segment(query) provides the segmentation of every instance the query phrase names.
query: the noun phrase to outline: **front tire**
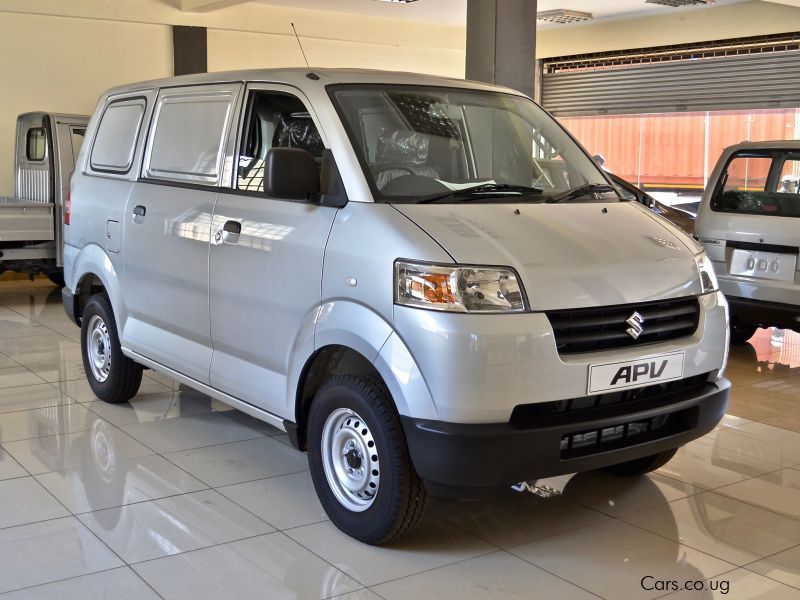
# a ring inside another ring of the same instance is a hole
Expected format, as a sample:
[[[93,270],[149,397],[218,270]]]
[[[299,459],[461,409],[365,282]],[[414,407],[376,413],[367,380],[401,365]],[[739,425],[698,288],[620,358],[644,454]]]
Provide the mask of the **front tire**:
[[[346,534],[365,543],[375,545],[386,543],[412,530],[421,520],[427,504],[427,494],[423,483],[413,468],[401,424],[390,395],[381,382],[371,377],[359,375],[340,375],[331,378],[323,384],[314,399],[310,411],[307,430],[309,467],[317,494],[331,521]]]
[[[112,308],[108,298],[100,293],[90,298],[84,309],[81,322],[81,346],[84,368],[90,387],[97,398],[110,403],[125,402],[137,394],[142,378],[142,366],[129,359],[122,353]]]
[[[632,477],[640,476],[656,470],[668,463],[677,453],[678,448],[674,448],[664,452],[658,453],[633,460],[606,467],[603,469],[617,475]]]

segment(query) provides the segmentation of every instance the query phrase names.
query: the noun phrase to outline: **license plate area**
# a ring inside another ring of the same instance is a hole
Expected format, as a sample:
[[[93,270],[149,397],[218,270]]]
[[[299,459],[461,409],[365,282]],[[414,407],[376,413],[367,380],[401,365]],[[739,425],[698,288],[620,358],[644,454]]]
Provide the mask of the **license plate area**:
[[[680,379],[683,377],[684,363],[684,351],[675,353],[665,354],[634,360],[590,365],[589,371],[588,394],[592,395],[622,389],[638,387]]]
[[[762,279],[786,281],[790,282],[794,281],[797,264],[797,255],[740,249],[733,249],[730,261],[729,274],[734,275]]]

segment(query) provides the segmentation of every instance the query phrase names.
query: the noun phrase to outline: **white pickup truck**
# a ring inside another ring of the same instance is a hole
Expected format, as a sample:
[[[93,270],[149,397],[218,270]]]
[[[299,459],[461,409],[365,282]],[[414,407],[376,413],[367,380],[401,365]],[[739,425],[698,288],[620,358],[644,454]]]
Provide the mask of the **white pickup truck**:
[[[0,273],[9,270],[35,275],[44,273],[56,284],[63,286],[63,206],[69,195],[70,180],[88,122],[88,116],[69,115],[38,112],[20,114],[17,120],[15,162],[15,197],[0,197]]]

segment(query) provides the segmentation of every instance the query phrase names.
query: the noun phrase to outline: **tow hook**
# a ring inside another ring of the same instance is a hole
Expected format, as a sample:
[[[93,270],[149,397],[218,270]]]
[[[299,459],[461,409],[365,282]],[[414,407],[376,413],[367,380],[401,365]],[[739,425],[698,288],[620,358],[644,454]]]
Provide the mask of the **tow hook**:
[[[511,489],[518,492],[529,492],[541,498],[548,498],[561,495],[567,484],[575,474],[569,474],[543,479],[524,481],[511,486]]]

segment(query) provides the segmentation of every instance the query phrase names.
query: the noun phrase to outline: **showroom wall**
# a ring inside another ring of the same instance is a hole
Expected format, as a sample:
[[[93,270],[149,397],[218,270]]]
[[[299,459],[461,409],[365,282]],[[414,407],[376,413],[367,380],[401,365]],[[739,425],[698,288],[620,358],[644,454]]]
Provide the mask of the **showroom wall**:
[[[13,153],[16,115],[29,109],[89,114],[103,90],[123,83],[172,75],[172,24],[208,27],[208,65],[209,71],[261,67],[298,66],[305,64],[289,24],[294,21],[311,65],[419,71],[463,78],[465,54],[465,29],[403,20],[392,20],[247,3],[204,13],[189,13],[178,10],[171,0],[82,0],[73,3],[60,0],[0,0],[0,79],[4,87],[0,99],[0,195],[13,195]]]

